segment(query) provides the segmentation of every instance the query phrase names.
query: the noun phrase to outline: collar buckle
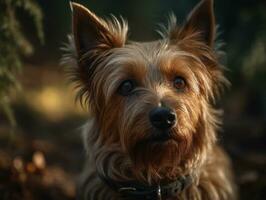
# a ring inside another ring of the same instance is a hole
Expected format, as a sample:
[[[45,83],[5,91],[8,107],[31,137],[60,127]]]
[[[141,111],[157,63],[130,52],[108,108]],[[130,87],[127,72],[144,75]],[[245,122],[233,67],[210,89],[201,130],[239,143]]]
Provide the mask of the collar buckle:
[[[162,200],[162,196],[160,183],[159,185],[158,183],[157,192],[157,198],[158,200]]]

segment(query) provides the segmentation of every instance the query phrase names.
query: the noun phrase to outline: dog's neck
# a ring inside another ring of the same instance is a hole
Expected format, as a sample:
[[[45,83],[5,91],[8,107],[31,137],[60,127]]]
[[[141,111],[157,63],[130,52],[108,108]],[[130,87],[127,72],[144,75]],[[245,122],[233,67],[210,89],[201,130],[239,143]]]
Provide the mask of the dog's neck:
[[[184,175],[192,175],[193,177],[197,177],[197,172],[193,169],[199,169],[195,166],[200,164],[199,163],[195,163],[183,169],[179,166],[175,166],[174,172],[173,170],[170,176],[169,169],[161,169],[159,176],[154,174],[145,169],[136,173],[135,168],[128,155],[121,151],[121,147],[117,144],[110,145],[107,147],[100,146],[100,142],[97,141],[97,137],[93,137],[91,132],[88,140],[90,143],[88,144],[87,151],[89,159],[91,160],[90,163],[94,163],[95,169],[96,172],[115,181],[137,181],[144,184],[156,184],[159,182],[170,182],[175,180]],[[88,131],[88,128],[85,129]],[[95,139],[94,141],[91,139]]]

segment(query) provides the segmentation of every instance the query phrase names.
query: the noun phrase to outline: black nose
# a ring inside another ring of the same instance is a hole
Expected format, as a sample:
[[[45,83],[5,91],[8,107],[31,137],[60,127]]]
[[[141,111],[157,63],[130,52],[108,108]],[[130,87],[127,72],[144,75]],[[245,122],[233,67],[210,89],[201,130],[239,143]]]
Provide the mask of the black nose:
[[[149,118],[150,116],[150,121],[155,128],[162,130],[166,130],[172,127],[173,127],[176,122],[176,114],[171,109],[162,107],[157,107],[150,111]]]

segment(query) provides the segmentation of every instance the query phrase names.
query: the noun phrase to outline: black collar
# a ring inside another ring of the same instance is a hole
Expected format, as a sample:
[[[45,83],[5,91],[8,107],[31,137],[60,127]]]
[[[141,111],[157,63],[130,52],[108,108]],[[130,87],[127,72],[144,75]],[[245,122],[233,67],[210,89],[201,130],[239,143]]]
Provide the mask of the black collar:
[[[122,198],[128,200],[161,200],[162,198],[169,197],[173,197],[180,193],[190,185],[191,185],[192,181],[192,177],[189,175],[180,177],[174,181],[165,184],[151,185],[142,184],[142,183],[134,181],[124,181],[126,182],[119,181],[115,181],[103,175],[99,174],[100,179],[106,184],[113,190],[118,193],[119,193]]]

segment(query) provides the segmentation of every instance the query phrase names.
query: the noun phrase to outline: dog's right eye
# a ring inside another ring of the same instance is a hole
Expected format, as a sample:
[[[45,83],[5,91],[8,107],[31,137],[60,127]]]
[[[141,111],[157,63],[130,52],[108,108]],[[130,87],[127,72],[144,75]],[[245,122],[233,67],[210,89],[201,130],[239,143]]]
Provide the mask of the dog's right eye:
[[[118,93],[123,96],[127,96],[130,95],[135,88],[136,86],[135,82],[132,80],[127,80],[123,81],[120,85],[118,89]]]

